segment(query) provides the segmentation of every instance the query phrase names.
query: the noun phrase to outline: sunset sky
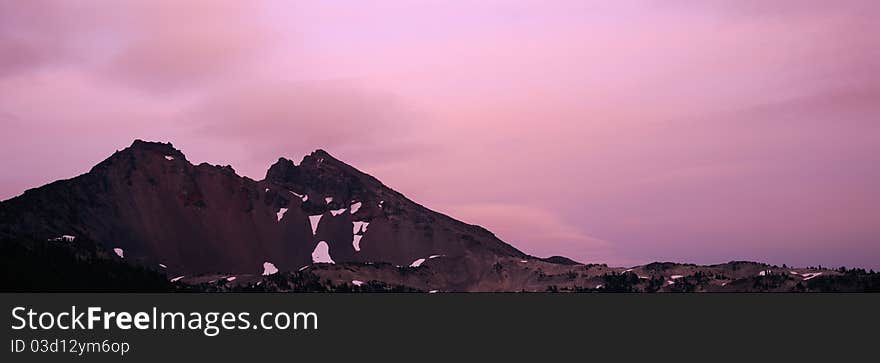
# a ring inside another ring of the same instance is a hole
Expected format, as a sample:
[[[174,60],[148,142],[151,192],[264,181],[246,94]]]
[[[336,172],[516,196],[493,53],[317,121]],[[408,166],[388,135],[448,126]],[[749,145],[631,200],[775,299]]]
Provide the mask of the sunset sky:
[[[280,155],[296,160],[320,147],[424,205],[470,223],[482,225],[525,252],[541,256],[564,255],[580,261],[625,266],[660,260],[707,264],[744,259],[778,264],[880,267],[880,20],[880,1],[775,0],[535,1],[88,1],[0,0],[0,199],[8,199],[32,187],[80,174],[135,139],[172,142],[195,163],[231,164],[240,174],[259,180]]]

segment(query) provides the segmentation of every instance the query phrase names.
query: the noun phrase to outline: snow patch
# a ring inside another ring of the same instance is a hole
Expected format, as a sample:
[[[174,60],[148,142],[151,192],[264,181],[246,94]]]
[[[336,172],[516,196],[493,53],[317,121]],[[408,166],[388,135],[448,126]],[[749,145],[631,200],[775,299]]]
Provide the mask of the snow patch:
[[[306,193],[300,194],[296,192],[289,190],[287,191],[301,200],[302,202],[306,202],[308,200],[308,196]]]
[[[521,263],[528,263],[528,261],[526,260],[520,260]]]
[[[431,290],[427,293],[436,293],[439,291],[437,290]]]
[[[432,255],[428,257],[428,259],[432,259],[437,258],[443,256],[441,255]]]
[[[364,282],[359,280],[352,280],[351,283],[355,286],[362,286]]]
[[[226,280],[227,282],[231,282],[236,280],[238,278],[235,276],[229,276],[231,277],[227,277]]]
[[[313,235],[316,235],[316,230],[317,232],[318,225],[323,215],[310,215],[309,218],[312,230],[313,230]]]
[[[278,272],[278,270],[274,264],[270,262],[264,262],[263,265],[264,270],[262,274],[264,276],[266,276],[274,274]]]
[[[317,245],[312,253],[312,259],[314,263],[328,263],[335,264],[331,257],[329,253],[329,245],[324,241],[320,241]]]
[[[795,271],[789,271],[791,274],[795,275],[799,275],[799,273]]]
[[[170,282],[176,282],[180,280],[185,277],[182,275],[171,279]]]
[[[276,213],[277,219],[277,221],[279,221],[283,218],[284,214],[288,211],[288,208],[280,208],[279,212]]]
[[[359,245],[361,240],[363,236],[361,235],[355,235],[354,234],[352,243],[355,251],[360,251],[360,247]]]
[[[411,263],[410,267],[418,267],[424,263],[426,259],[422,258],[420,258]]]
[[[353,214],[357,212],[360,208],[362,205],[362,203],[360,202],[354,202],[356,203],[352,203],[350,207],[351,211],[351,214]]]
[[[327,205],[328,204],[329,204],[333,202],[334,198],[330,196],[326,197],[324,199]]]
[[[818,272],[814,273],[805,273],[801,275],[804,277],[803,280],[809,280],[821,275],[822,275],[822,272]]]
[[[164,269],[165,268],[166,268],[168,267],[164,264],[160,264],[162,263],[158,264],[159,266],[160,267]]]
[[[332,210],[330,211],[332,216],[337,216],[342,214],[347,210],[343,208],[343,209]]]
[[[175,159],[174,158],[174,157],[169,155],[165,155],[164,157],[165,159],[170,161]]]
[[[353,221],[353,234],[358,234],[361,232],[365,233],[369,224],[369,222],[359,221]]]
[[[119,248],[114,248],[113,250],[116,255],[121,258],[124,258],[124,253],[123,249]]]
[[[625,269],[627,270],[622,271],[622,273],[627,273],[633,271],[633,269],[631,268],[629,269]]]
[[[669,277],[671,278],[670,279],[674,280],[679,279],[685,277],[682,275],[673,275]]]
[[[50,239],[47,240],[49,241],[57,241],[72,242],[77,237],[70,235],[62,235],[62,236]]]

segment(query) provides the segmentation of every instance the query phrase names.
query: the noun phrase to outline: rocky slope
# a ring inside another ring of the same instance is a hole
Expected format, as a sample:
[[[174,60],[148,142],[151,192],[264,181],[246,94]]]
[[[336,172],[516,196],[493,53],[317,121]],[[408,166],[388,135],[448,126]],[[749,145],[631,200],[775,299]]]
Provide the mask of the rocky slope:
[[[262,182],[240,177],[230,166],[192,165],[181,152],[171,145],[137,140],[128,148],[118,151],[83,175],[26,191],[23,195],[0,203],[0,236],[6,240],[19,239],[77,244],[83,241],[94,241],[130,264],[153,267],[173,276],[190,276],[210,273],[251,274],[277,270],[290,271],[318,262],[384,262],[405,266],[434,255],[448,256],[457,260],[457,273],[449,277],[450,285],[467,286],[478,282],[479,272],[488,260],[499,257],[526,258],[524,254],[480,227],[466,224],[418,205],[369,176],[319,150],[305,157],[299,165],[282,157],[271,167]],[[68,242],[60,236],[76,238]]]

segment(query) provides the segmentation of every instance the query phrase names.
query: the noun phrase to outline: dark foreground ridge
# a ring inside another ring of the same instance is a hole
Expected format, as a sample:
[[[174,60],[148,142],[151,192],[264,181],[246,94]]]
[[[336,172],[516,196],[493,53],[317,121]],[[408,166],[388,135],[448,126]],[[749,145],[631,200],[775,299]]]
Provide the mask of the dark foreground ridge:
[[[539,258],[527,255],[478,226],[466,224],[417,204],[373,178],[319,150],[305,156],[299,164],[281,157],[259,182],[236,174],[232,166],[193,165],[172,144],[136,141],[129,147],[115,153],[85,174],[26,191],[23,195],[0,203],[0,256],[3,291],[540,291],[603,291],[626,292],[688,291],[879,291],[879,274],[858,269],[789,268],[750,262],[737,262],[708,266],[668,263],[655,263],[628,269],[580,263],[564,257]]]

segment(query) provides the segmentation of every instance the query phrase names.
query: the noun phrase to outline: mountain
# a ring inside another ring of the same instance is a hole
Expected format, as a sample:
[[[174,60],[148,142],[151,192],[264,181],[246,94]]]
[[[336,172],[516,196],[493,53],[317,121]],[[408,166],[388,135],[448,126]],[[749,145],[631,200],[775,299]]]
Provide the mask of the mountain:
[[[261,273],[266,269],[295,270],[318,261],[349,262],[386,262],[398,265],[408,265],[437,254],[458,261],[462,271],[468,271],[494,257],[526,258],[524,254],[480,227],[466,224],[418,205],[369,176],[319,150],[307,156],[298,165],[283,157],[270,167],[263,180],[257,181],[237,175],[230,166],[192,165],[182,152],[169,143],[155,143],[136,140],[130,147],[117,152],[82,175],[27,191],[22,195],[0,204],[0,237],[46,241],[64,236],[73,236],[75,241],[96,241],[133,264],[160,268],[169,274],[188,276],[213,272],[235,274]],[[467,284],[470,275],[461,272],[459,284]]]
[[[848,274],[844,271],[783,270],[764,265],[651,265],[630,269],[582,264],[558,255],[544,259],[526,255],[479,226],[466,224],[417,204],[368,175],[317,149],[298,164],[282,157],[269,168],[264,179],[259,181],[237,175],[233,167],[190,163],[184,154],[169,144],[137,140],[129,147],[115,153],[85,174],[27,191],[22,195],[0,203],[0,250],[4,264],[2,286],[11,291],[79,290],[148,291],[181,290],[214,291],[264,290],[277,291],[632,291],[751,290],[767,291],[807,289],[804,283]],[[847,287],[857,290],[869,289],[875,276],[866,272]],[[755,285],[754,279],[782,275],[771,284]]]

